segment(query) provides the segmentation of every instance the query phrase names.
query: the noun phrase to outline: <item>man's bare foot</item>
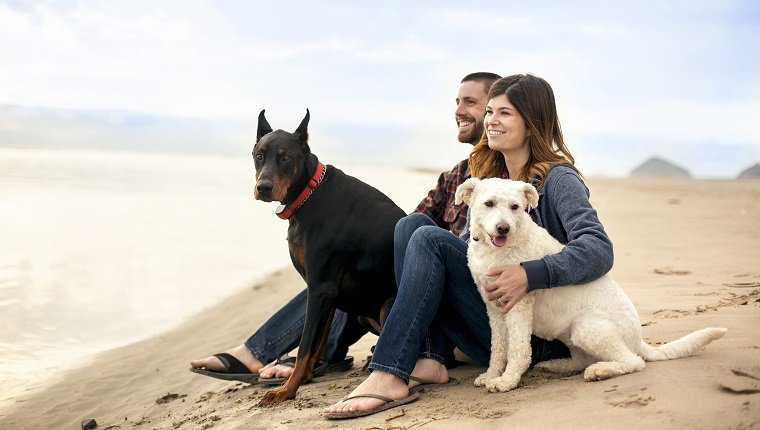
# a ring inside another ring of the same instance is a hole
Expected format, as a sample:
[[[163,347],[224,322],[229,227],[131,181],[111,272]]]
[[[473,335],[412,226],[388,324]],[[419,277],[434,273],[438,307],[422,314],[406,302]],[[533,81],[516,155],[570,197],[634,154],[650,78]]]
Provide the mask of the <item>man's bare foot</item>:
[[[289,377],[292,373],[294,369],[293,365],[278,364],[276,360],[262,367],[259,371],[260,378],[264,379],[277,378],[285,378]]]
[[[413,371],[411,375],[427,382],[439,384],[446,384],[449,380],[449,376],[446,367],[438,361],[431,359],[419,359],[416,363]],[[420,384],[421,383],[410,378],[408,386],[410,389]]]
[[[403,399],[409,395],[409,391],[406,383],[401,378],[389,373],[383,372],[375,369],[348,397],[366,394],[373,394],[382,396],[397,400]],[[384,401],[378,399],[365,397],[360,397],[355,399],[340,401],[324,409],[324,413],[335,413],[368,410],[373,409],[385,403]]]
[[[230,349],[226,352],[232,355],[244,364],[252,373],[256,373],[263,367],[263,363],[256,358],[245,345],[240,345]],[[191,367],[196,368],[204,368],[208,370],[217,371],[225,370],[225,367],[217,357],[211,356],[203,359],[193,360],[191,362]]]

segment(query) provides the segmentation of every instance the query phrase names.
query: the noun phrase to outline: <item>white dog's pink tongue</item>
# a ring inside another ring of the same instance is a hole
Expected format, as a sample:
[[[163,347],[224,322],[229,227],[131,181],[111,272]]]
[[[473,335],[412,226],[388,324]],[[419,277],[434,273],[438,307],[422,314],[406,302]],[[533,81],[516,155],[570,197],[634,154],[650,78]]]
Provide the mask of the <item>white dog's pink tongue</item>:
[[[492,242],[495,246],[500,247],[504,246],[507,242],[507,237],[505,236],[497,236],[495,237],[491,237]]]

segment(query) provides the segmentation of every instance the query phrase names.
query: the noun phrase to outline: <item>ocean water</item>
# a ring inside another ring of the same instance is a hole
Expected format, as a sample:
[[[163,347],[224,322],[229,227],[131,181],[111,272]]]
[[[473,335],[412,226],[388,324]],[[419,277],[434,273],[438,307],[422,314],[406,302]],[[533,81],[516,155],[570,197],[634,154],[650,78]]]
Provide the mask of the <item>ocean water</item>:
[[[61,370],[93,354],[158,334],[178,325],[192,315],[289,264],[286,237],[287,223],[273,215],[277,203],[262,203],[253,198],[254,171],[251,157],[180,156],[130,153],[60,151],[0,148],[0,404]],[[379,167],[339,165],[341,169],[386,192],[403,209],[409,213],[434,184],[437,174]]]
[[[249,157],[232,158],[6,149],[0,148],[0,401],[32,383],[91,354],[128,343],[165,331],[197,312],[289,263],[285,238],[287,224],[273,215],[276,204],[266,204],[253,200],[253,165]]]

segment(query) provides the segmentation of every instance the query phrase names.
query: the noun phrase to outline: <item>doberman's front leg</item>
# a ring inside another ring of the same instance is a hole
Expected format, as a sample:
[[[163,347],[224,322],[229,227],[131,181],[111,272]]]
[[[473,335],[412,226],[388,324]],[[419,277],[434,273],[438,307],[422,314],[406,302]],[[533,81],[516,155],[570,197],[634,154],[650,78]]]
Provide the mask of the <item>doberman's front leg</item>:
[[[318,359],[323,356],[326,348],[328,335],[335,309],[334,304],[337,288],[334,283],[318,284],[316,289],[309,288],[305,324],[293,372],[283,385],[266,393],[259,403],[260,406],[269,406],[281,403],[285,400],[295,398],[298,389],[302,383],[312,376],[313,370]]]

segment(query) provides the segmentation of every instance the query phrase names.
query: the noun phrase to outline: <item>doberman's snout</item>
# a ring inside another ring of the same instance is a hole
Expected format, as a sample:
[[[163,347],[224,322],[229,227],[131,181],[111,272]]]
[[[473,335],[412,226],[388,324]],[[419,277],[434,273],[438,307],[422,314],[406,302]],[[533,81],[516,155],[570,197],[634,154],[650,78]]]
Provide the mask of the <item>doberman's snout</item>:
[[[268,180],[261,180],[256,183],[256,191],[259,198],[271,198],[273,190],[273,185],[272,181]]]
[[[506,235],[510,230],[510,228],[508,224],[500,224],[496,226],[496,229],[499,235]]]

